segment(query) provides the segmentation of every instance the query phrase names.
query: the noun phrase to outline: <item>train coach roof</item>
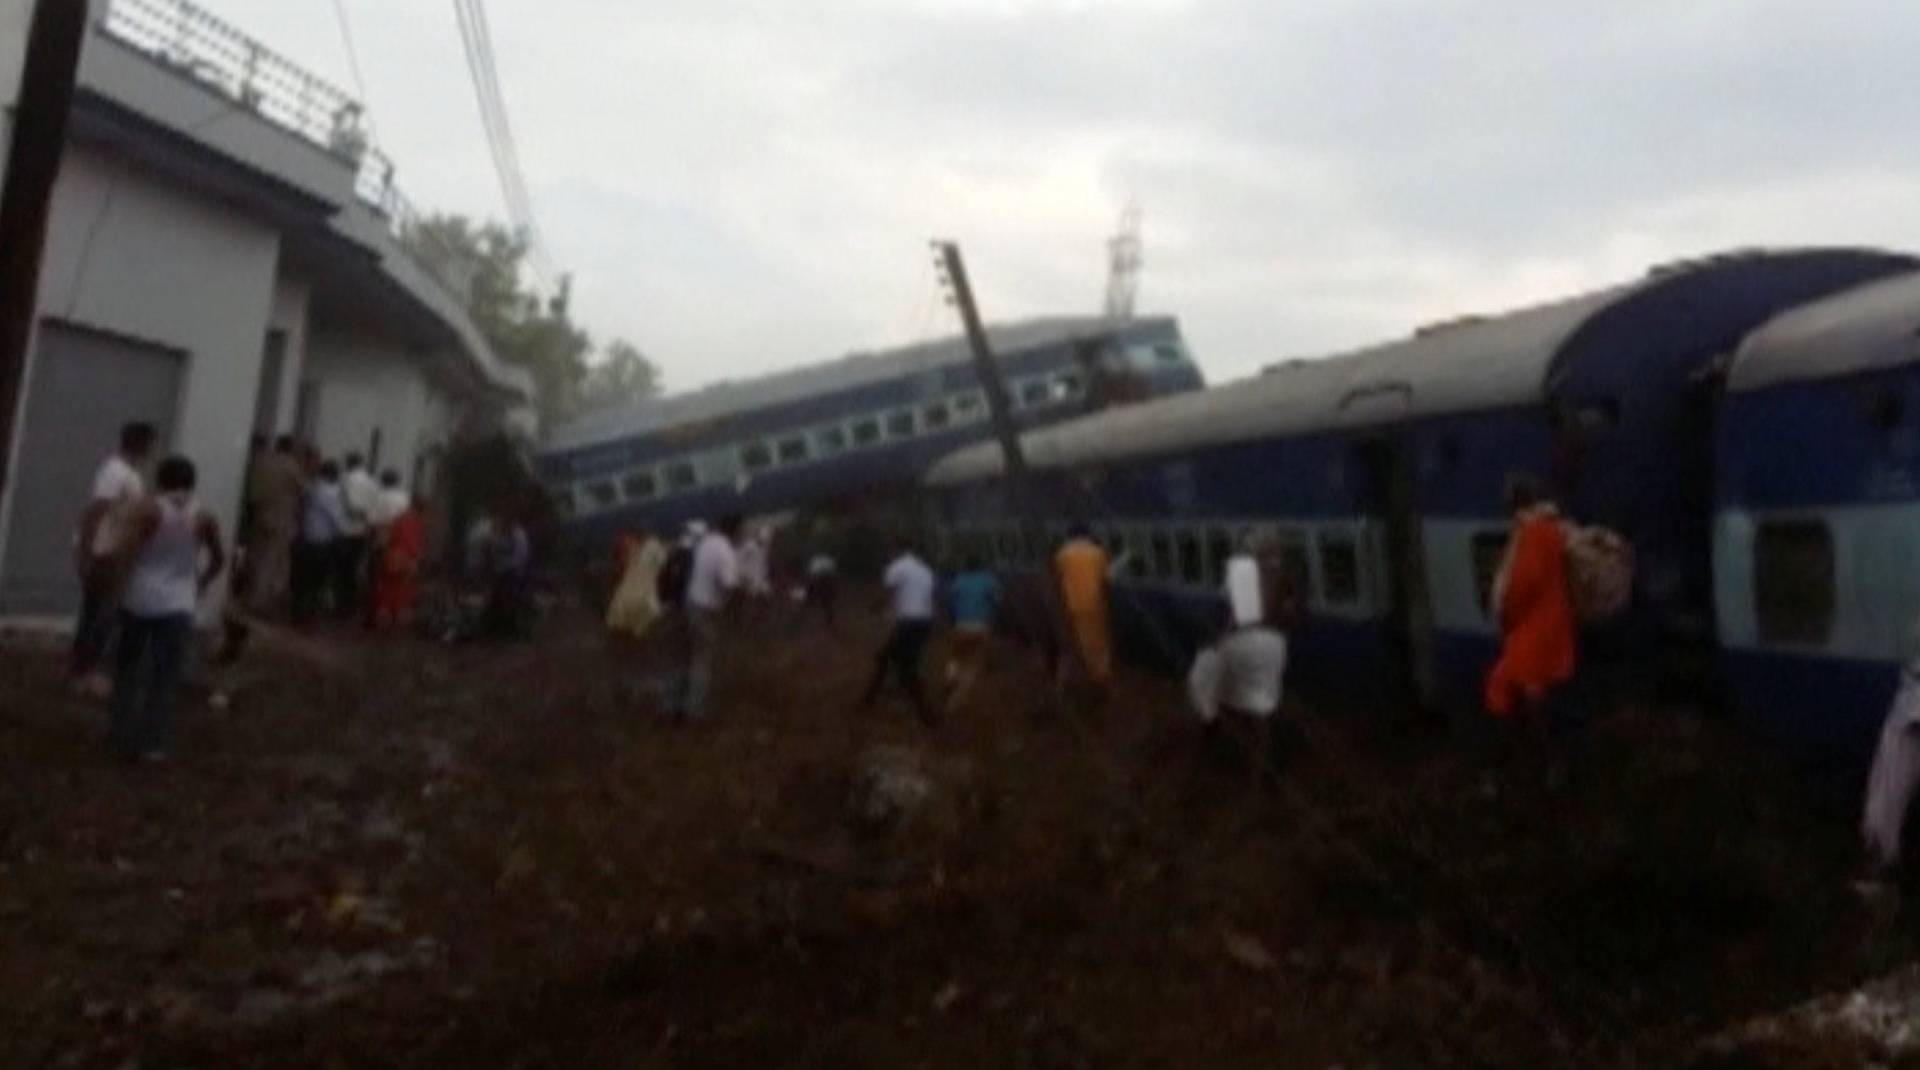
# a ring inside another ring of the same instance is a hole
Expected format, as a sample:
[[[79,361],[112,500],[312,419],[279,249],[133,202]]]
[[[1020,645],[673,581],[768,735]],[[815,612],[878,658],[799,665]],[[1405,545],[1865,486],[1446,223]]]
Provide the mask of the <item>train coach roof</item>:
[[[633,407],[587,416],[553,430],[544,446],[545,453],[578,449],[632,436],[842,391],[908,375],[933,371],[971,359],[965,336],[952,336],[876,353],[857,353],[833,360],[738,381],[725,381],[694,391],[652,400]],[[1113,331],[1113,322],[1103,317],[1054,317],[990,326],[987,331],[994,350],[1003,357]],[[1136,319],[1134,326],[1171,327],[1176,321],[1170,317]]]
[[[1092,460],[1147,455],[1268,436],[1451,412],[1474,411],[1527,403],[1541,397],[1549,367],[1565,341],[1595,313],[1648,282],[1612,288],[1488,318],[1465,319],[1423,330],[1410,338],[1341,355],[1290,362],[1258,376],[1201,391],[1110,411],[1022,436],[1030,465],[1037,467],[1068,466]],[[927,475],[930,485],[961,483],[999,475],[1004,465],[997,443],[985,443],[960,450],[939,462]]]
[[[1861,286],[1781,314],[1752,334],[1738,350],[1727,379],[1731,391],[1749,391],[1783,383],[1828,378],[1920,361],[1920,273],[1908,273]]]

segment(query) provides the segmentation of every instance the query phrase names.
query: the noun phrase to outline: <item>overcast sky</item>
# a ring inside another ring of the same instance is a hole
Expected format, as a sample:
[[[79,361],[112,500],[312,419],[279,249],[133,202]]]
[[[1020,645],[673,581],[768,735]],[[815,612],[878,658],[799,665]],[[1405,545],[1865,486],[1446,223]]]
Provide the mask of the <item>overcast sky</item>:
[[[952,331],[925,250],[931,235],[960,238],[989,319],[1097,311],[1105,284],[1105,243],[1129,197],[1146,210],[1142,310],[1177,314],[1205,370],[1218,381],[1284,357],[1316,354],[1399,335],[1421,322],[1541,300],[1633,275],[1653,261],[1736,246],[1820,242],[1920,248],[1920,3],[1907,0],[598,0],[490,0],[501,78],[536,212],[554,257],[576,276],[576,317],[598,338],[627,337],[656,359],[674,390]],[[377,138],[399,162],[399,184],[423,208],[502,215],[449,0],[347,0]],[[351,88],[331,0],[199,0],[270,45]]]

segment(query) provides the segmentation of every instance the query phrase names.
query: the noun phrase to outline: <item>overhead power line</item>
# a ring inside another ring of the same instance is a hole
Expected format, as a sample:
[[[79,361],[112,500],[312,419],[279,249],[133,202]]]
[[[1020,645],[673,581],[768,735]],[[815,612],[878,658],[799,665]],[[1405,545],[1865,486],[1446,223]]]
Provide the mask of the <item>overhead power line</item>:
[[[333,0],[333,6],[356,93],[363,106],[370,104],[363,75],[363,70],[359,57],[346,6],[346,0]]]
[[[482,0],[453,0],[470,77],[474,85],[481,118],[509,222],[524,235],[528,245],[529,265],[543,284],[551,285],[557,274],[537,224],[503,99],[490,29]]]

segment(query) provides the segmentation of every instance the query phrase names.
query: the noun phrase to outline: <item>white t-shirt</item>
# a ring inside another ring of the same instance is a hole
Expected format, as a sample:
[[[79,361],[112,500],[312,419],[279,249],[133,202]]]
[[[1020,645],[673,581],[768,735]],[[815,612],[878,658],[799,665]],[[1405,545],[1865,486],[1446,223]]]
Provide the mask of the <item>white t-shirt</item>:
[[[739,584],[739,566],[737,554],[725,535],[716,532],[705,535],[696,546],[686,594],[686,601],[692,607],[705,610],[717,610],[723,607],[728,593]]]
[[[924,621],[933,619],[936,580],[932,570],[915,555],[908,553],[897,558],[889,567],[884,576],[884,583],[890,593],[892,614],[896,621]]]
[[[837,572],[837,565],[831,556],[824,554],[816,554],[809,562],[807,571],[809,576],[817,578],[832,576]]]
[[[125,514],[145,495],[144,481],[138,471],[119,454],[115,453],[104,461],[96,472],[90,494],[91,502],[106,502],[108,507],[95,529],[91,552],[98,557],[114,553]]]
[[[1219,644],[1220,670],[1217,698],[1218,704],[1246,714],[1264,717],[1276,713],[1281,703],[1287,658],[1287,639],[1279,632],[1265,626],[1238,629]]]
[[[1230,557],[1225,567],[1225,592],[1231,606],[1234,623],[1239,626],[1258,624],[1264,619],[1264,611],[1259,564],[1253,556],[1242,553]]]
[[[341,483],[341,491],[346,510],[346,521],[342,534],[350,539],[367,535],[370,521],[378,512],[381,489],[376,479],[363,468],[357,468],[344,473]]]
[[[411,505],[410,496],[405,488],[382,488],[374,503],[374,508],[370,515],[371,523],[377,527],[384,527],[396,521]]]
[[[750,595],[759,597],[770,593],[769,563],[765,546],[756,539],[748,539],[735,551],[742,583]]]

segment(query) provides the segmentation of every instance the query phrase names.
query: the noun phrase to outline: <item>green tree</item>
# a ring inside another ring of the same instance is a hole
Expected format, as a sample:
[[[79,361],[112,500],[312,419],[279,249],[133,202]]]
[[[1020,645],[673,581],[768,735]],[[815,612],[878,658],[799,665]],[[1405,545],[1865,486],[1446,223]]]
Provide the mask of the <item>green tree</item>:
[[[660,370],[637,347],[623,339],[616,339],[605,348],[599,359],[590,362],[582,381],[577,407],[577,412],[584,413],[625,406],[659,395],[661,388]]]
[[[523,235],[496,222],[476,223],[460,215],[437,215],[408,226],[402,236],[407,246],[465,300],[476,326],[502,361],[527,369],[535,382],[537,410],[544,425],[551,427],[577,413],[589,370],[590,337],[569,319],[567,284],[551,299],[544,299],[526,284],[524,266],[528,246]]]

